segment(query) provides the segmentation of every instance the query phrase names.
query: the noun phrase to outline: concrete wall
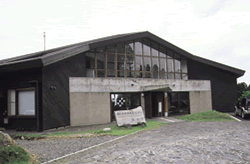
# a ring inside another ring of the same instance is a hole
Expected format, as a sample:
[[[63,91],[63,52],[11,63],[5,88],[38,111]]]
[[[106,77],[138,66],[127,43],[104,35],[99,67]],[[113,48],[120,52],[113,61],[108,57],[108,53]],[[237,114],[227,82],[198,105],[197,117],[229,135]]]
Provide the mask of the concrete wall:
[[[204,91],[209,90],[211,89],[209,80],[190,80],[160,79],[142,79],[136,78],[132,79],[116,78],[100,78],[70,77],[70,92],[141,92],[157,90],[163,91],[167,91],[170,89],[173,91]]]
[[[78,93],[72,92],[70,94],[70,122],[71,126],[88,125],[95,124],[99,124],[106,123],[110,122],[110,94],[108,93],[86,93],[82,92]]]
[[[207,111],[211,111],[212,109],[211,92],[212,91],[191,91],[189,92],[190,106],[190,114],[191,114]]]

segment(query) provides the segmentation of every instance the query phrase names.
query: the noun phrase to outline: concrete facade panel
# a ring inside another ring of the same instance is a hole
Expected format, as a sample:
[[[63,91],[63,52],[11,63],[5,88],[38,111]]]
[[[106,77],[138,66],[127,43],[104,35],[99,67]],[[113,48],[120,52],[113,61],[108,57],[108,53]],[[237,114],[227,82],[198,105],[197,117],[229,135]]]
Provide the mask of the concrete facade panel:
[[[191,91],[189,92],[190,106],[190,114],[191,114],[207,111],[211,111],[212,109],[212,108],[211,91]]]
[[[87,125],[98,124],[106,123],[110,122],[110,94],[108,93],[95,93],[97,92],[89,93],[79,92],[77,93],[70,93],[70,125],[73,126]]]
[[[113,78],[96,78],[76,77],[70,77],[70,92],[140,92],[161,89],[165,88],[167,92],[170,88],[172,91],[204,91],[211,90],[211,85],[209,80],[184,80],[166,79],[168,80],[160,79],[135,79]]]

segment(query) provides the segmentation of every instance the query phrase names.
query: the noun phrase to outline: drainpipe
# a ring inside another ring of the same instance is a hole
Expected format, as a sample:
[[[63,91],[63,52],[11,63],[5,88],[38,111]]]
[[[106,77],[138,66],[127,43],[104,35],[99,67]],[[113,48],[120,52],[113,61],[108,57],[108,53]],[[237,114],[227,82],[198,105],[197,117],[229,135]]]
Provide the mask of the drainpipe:
[[[38,81],[37,80],[33,80],[28,82],[31,84],[34,84],[35,82],[36,86],[36,108],[37,122],[37,132],[41,131],[40,130],[39,115],[39,99],[38,94],[39,96],[38,92],[39,90],[38,85]]]

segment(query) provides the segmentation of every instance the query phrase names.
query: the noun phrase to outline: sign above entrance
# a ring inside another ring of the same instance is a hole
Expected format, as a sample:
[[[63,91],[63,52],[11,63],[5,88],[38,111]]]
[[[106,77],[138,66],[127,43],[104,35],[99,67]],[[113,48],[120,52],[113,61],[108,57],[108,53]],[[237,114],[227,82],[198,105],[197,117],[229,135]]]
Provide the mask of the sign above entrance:
[[[117,126],[121,126],[129,124],[131,125],[135,125],[139,123],[146,123],[145,117],[143,113],[142,107],[140,106],[134,109],[128,110],[124,110],[114,111],[117,124]]]

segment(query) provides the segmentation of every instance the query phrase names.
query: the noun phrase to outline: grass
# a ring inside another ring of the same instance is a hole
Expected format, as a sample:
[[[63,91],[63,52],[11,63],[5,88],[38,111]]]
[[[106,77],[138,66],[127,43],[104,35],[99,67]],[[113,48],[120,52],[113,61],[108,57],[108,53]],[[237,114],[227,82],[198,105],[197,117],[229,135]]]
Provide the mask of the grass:
[[[79,132],[71,133],[67,132],[53,133],[45,135],[37,134],[20,134],[13,136],[11,136],[15,139],[21,139],[21,137],[22,137],[29,140],[43,138],[47,136],[59,136],[64,135],[81,134],[89,133],[96,134],[104,134],[118,136],[126,135],[137,131],[140,130],[149,130],[157,128],[161,125],[166,124],[158,121],[153,120],[149,120],[146,122],[146,126],[144,127],[137,125],[139,126],[132,126],[131,129],[127,129],[126,127],[119,127],[115,125],[116,126],[110,126],[108,127],[112,129],[111,130],[110,132],[106,132],[101,129],[102,130],[96,130]]]
[[[148,120],[145,127],[139,126],[132,126],[131,129],[127,129],[126,127],[110,126],[111,130],[110,132],[105,132],[102,130],[95,130],[94,133],[99,133],[97,134],[103,133],[112,135],[116,136],[120,136],[129,134],[140,130],[149,130],[157,128],[161,126],[162,125],[166,124],[168,123],[163,123],[158,121],[152,120]]]
[[[29,153],[24,150],[21,146],[17,145],[10,145],[8,146],[0,146],[0,159],[1,163],[8,164],[28,164],[29,162]]]
[[[187,121],[237,121],[235,120],[228,115],[229,114],[219,112],[214,110],[211,111],[209,111],[197,113],[184,116],[180,117],[175,117],[175,118]]]

